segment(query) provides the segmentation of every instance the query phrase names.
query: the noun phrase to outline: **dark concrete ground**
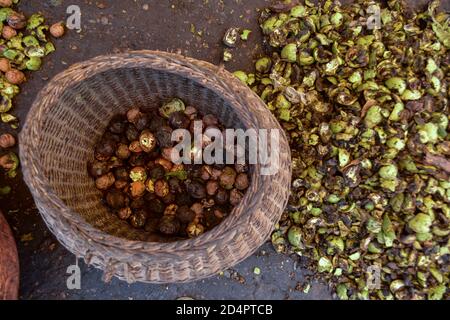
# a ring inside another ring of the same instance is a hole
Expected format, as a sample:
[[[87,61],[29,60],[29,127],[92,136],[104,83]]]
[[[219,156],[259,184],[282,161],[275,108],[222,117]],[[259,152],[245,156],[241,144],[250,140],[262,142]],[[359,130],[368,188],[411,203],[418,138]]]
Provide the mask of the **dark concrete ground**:
[[[227,29],[234,26],[253,30],[249,40],[233,51],[234,59],[226,65],[227,70],[250,69],[254,58],[262,52],[258,44],[261,40],[257,23],[257,9],[268,5],[269,0],[227,0],[221,1],[209,0],[167,0],[161,1],[127,0],[123,1],[79,1],[82,15],[82,29],[80,33],[71,30],[62,40],[56,41],[57,52],[48,57],[41,71],[28,75],[28,81],[22,88],[22,93],[16,100],[14,112],[23,121],[37,93],[49,79],[72,64],[99,55],[141,49],[163,50],[180,53],[217,64],[221,63],[222,49],[221,38]],[[297,266],[298,257],[293,258],[275,253],[270,244],[265,245],[254,255],[231,270],[210,279],[182,285],[167,285],[129,284],[115,279],[108,285],[101,281],[101,272],[80,262],[82,272],[81,290],[68,290],[66,284],[68,266],[75,263],[75,257],[58,243],[48,230],[35,207],[29,192],[19,175],[13,182],[13,193],[4,198],[0,198],[0,205],[13,229],[17,241],[21,264],[21,280],[20,295],[22,299],[174,299],[185,296],[201,299],[324,299],[331,297],[326,284],[313,282],[311,288],[307,294],[302,291],[308,282],[305,278],[307,271]],[[52,0],[32,1],[22,0],[20,8],[28,14],[40,11],[53,22],[65,19],[67,7],[75,2],[64,0]],[[5,125],[0,125],[1,132],[10,130]],[[260,276],[254,273],[255,266],[260,269]],[[0,185],[12,182],[0,180]]]
[[[257,23],[258,14],[256,8],[264,8],[271,0],[159,0],[87,1],[78,1],[82,15],[82,29],[80,33],[72,31],[56,42],[57,52],[48,57],[42,70],[28,76],[29,81],[22,87],[23,93],[16,99],[14,112],[23,122],[36,94],[49,79],[72,64],[99,55],[141,49],[165,50],[180,53],[217,64],[221,62],[222,49],[221,38],[228,27],[239,27],[253,30],[249,40],[233,51],[234,59],[225,65],[228,70],[251,69],[253,61],[262,51],[259,45],[261,37]],[[68,266],[75,263],[75,257],[60,245],[49,232],[35,207],[30,194],[20,175],[13,181],[6,181],[0,176],[0,186],[8,183],[13,185],[13,193],[0,199],[0,205],[13,229],[17,241],[21,264],[21,283],[20,294],[22,299],[174,299],[185,296],[201,299],[328,299],[332,296],[326,284],[308,280],[309,272],[299,266],[299,258],[276,254],[270,244],[266,244],[255,254],[231,270],[210,279],[183,285],[165,285],[129,284],[114,279],[109,285],[101,282],[101,272],[79,262],[82,269],[81,290],[68,290],[66,286],[67,275],[66,270]],[[66,0],[44,0],[38,1],[22,0],[20,7],[27,15],[40,10],[52,22],[66,19],[66,8],[75,2]],[[0,132],[11,131],[5,125],[0,124]],[[261,270],[260,275],[254,273],[255,266]],[[303,291],[308,283],[312,284],[310,290]],[[420,0],[422,4],[428,1]]]

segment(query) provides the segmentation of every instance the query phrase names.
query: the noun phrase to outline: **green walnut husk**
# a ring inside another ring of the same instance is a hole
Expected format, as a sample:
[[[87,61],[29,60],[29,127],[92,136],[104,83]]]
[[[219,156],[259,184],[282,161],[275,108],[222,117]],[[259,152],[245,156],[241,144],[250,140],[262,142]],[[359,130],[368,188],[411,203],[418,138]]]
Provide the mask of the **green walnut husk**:
[[[450,219],[450,145],[449,125],[450,31],[448,14],[437,12],[438,1],[431,2],[427,11],[411,13],[400,0],[388,0],[386,5],[381,5],[381,25],[370,30],[364,22],[370,14],[367,9],[372,2],[359,0],[346,7],[329,0],[316,5],[309,1],[293,7],[289,1],[262,10],[260,23],[266,41],[273,48],[256,62],[252,83],[248,84],[249,74],[240,70],[234,74],[255,91],[279,120],[286,132],[291,146],[293,175],[292,192],[287,210],[272,237],[274,248],[280,252],[295,251],[310,263],[310,268],[329,280],[339,299],[449,299]],[[378,266],[380,273],[380,287],[371,288],[367,283],[368,266]]]
[[[182,170],[178,171],[172,171],[165,174],[166,179],[167,178],[171,178],[174,177],[182,181],[183,181],[187,180],[188,176],[188,172],[184,171],[185,170]]]
[[[53,44],[47,40],[45,33],[49,30],[49,26],[45,25],[45,19],[41,14],[37,13],[28,17],[26,28],[17,31],[17,35],[12,38],[7,40],[0,36],[0,45],[2,49],[0,53],[3,68],[9,65],[12,69],[24,71],[38,71],[41,67],[43,58],[53,52],[55,48]],[[7,77],[5,73],[8,69],[3,69],[0,73],[0,121],[14,129],[19,128],[19,120],[15,115],[10,112],[13,110],[13,100],[20,92],[20,87],[14,83],[20,83],[20,81],[15,81]],[[8,162],[1,164],[5,166],[5,170],[0,170],[4,172],[5,176],[9,178],[16,178],[19,168],[19,159],[15,153],[9,152],[1,159]],[[2,31],[4,26],[8,24],[8,17],[15,12],[13,8],[0,8],[0,31]],[[0,196],[5,196],[11,193],[11,186],[0,186]],[[19,1],[13,0],[11,4],[16,5]]]
[[[247,41],[249,37],[252,32],[252,31],[248,29],[244,29],[244,31],[243,29],[240,35],[240,37],[243,41]]]
[[[1,187],[0,188],[0,196],[4,196],[10,194],[12,190],[10,186],[3,186]]]
[[[6,169],[6,176],[10,178],[14,178],[17,176],[17,172],[19,167],[19,159],[17,155],[13,152],[10,152],[5,155],[2,155],[2,162],[6,163],[2,163],[0,167],[7,165],[8,166],[3,168]]]
[[[171,114],[175,112],[183,111],[185,110],[185,106],[184,102],[181,99],[175,98],[168,102],[163,105],[159,110],[160,114],[165,118],[169,118]]]
[[[27,27],[28,30],[32,30],[35,29],[41,25],[45,22],[45,18],[40,14],[38,13],[30,16],[28,20]]]

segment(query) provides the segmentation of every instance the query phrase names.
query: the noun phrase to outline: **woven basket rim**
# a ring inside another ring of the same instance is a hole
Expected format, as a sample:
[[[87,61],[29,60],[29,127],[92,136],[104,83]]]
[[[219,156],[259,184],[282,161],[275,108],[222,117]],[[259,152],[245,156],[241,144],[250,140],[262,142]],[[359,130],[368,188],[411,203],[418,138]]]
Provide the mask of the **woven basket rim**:
[[[155,252],[154,248],[177,247],[177,251],[184,251],[195,252],[197,247],[200,252],[210,243],[227,237],[231,234],[242,231],[246,227],[244,223],[232,227],[226,224],[227,220],[223,221],[220,225],[208,232],[194,239],[179,240],[167,243],[147,242],[127,239],[108,234],[94,227],[75,211],[68,207],[56,194],[52,188],[46,190],[46,196],[52,198],[52,202],[59,208],[65,208],[60,214],[71,224],[77,226],[78,232],[90,241],[109,247],[120,249],[123,245],[143,253],[150,253]],[[140,50],[125,53],[99,56],[73,65],[53,78],[44,88],[37,97],[30,110],[29,115],[41,111],[43,98],[56,85],[71,76],[72,71],[83,70],[88,76],[61,88],[66,89],[79,82],[108,70],[137,67],[144,67],[142,63],[133,65],[133,60],[137,54],[140,58],[148,58],[164,56],[165,59],[185,60],[188,68],[193,65],[207,73],[213,71],[219,74],[225,73],[231,75],[227,70],[203,61],[201,66],[195,64],[197,60],[171,53],[147,50]],[[235,86],[249,94],[255,99],[260,101],[260,106],[265,105],[256,94],[236,78],[231,76]],[[128,62],[120,66],[116,65],[101,69],[96,68],[97,64],[102,61],[109,60],[113,61],[117,59]],[[21,135],[23,135],[29,130],[39,133],[41,123],[37,122],[31,124],[27,120]],[[261,200],[265,195],[261,192],[256,194],[245,193],[245,198],[251,197],[255,203]],[[190,79],[214,91],[214,87],[210,87],[202,79]],[[39,164],[32,159],[28,159],[28,164],[39,169]],[[260,172],[260,166],[254,166],[253,176],[257,176]],[[121,246],[111,245],[110,239],[120,240]],[[158,68],[153,65],[149,68],[170,72],[162,67]],[[20,154],[21,160],[27,158],[21,147]],[[40,181],[40,185],[49,185],[48,181]],[[25,168],[24,177],[29,175],[28,168]],[[258,183],[257,179],[251,179],[252,184]],[[282,135],[286,138],[284,131],[280,130]],[[268,112],[271,117],[276,121],[273,115]],[[42,191],[38,190],[42,197]],[[235,214],[235,208],[231,214]]]

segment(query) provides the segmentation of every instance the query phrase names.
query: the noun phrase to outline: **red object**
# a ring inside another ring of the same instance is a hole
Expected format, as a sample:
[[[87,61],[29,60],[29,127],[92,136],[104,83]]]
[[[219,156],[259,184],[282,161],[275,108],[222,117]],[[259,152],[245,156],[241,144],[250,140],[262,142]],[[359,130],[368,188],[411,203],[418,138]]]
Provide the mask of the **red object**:
[[[10,227],[0,211],[0,300],[18,300],[19,280],[19,263],[17,249]]]

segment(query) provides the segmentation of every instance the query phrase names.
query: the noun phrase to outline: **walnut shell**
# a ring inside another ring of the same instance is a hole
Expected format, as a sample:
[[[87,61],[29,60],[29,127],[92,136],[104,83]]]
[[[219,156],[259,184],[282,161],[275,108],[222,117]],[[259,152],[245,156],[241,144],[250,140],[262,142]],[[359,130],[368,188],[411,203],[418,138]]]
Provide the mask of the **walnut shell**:
[[[5,76],[8,82],[9,82],[12,84],[17,85],[21,84],[26,81],[26,79],[25,75],[22,71],[14,69],[11,69],[5,73]]]
[[[64,24],[61,22],[60,22],[53,24],[50,28],[50,33],[53,37],[58,38],[62,37],[65,33],[65,31]]]

